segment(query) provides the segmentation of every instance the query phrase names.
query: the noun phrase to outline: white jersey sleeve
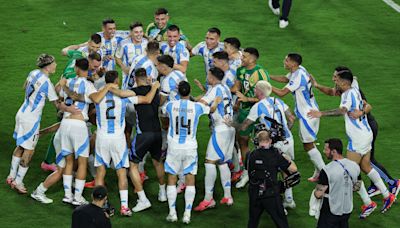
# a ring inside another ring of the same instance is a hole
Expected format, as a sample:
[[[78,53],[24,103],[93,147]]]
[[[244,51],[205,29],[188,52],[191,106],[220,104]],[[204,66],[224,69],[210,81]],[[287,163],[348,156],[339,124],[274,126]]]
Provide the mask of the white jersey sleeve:
[[[202,55],[199,51],[201,47],[205,46],[204,45],[204,42],[201,42],[197,44],[191,51],[193,55]]]
[[[258,119],[258,113],[257,115],[258,106],[259,102],[256,103],[256,104],[252,106],[248,115],[246,118],[254,122]]]
[[[58,100],[58,97],[53,84],[49,81],[51,80],[48,80],[48,83],[49,87],[48,85],[47,97],[49,101],[54,101]]]
[[[138,104],[138,97],[137,96],[134,96],[126,98],[129,104],[130,103],[135,105]]]
[[[349,90],[347,91],[341,95],[341,99],[340,108],[345,108],[348,110],[346,111],[351,111],[352,105],[353,104],[352,100],[351,91]]]
[[[89,103],[93,103],[91,99],[90,100],[90,95],[98,91],[96,89],[93,84],[94,83],[92,83],[88,81],[86,84],[86,89],[84,97],[85,98],[85,102],[91,104]]]
[[[291,92],[295,91],[300,87],[301,83],[301,78],[299,74],[294,74],[296,75],[292,75],[289,79],[289,82],[288,83],[285,87],[289,89]]]

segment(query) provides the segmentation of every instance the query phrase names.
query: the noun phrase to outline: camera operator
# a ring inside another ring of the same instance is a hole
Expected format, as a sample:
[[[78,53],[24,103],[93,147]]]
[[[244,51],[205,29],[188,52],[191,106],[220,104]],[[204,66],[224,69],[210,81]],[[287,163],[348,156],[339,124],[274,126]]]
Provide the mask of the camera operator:
[[[93,201],[89,204],[81,206],[75,209],[72,215],[72,223],[71,228],[111,228],[111,224],[110,222],[109,215],[103,208],[107,200],[107,189],[103,186],[98,186],[93,189],[92,196]]]
[[[260,217],[263,211],[266,210],[273,220],[277,227],[288,227],[287,219],[285,214],[280,195],[282,184],[277,180],[277,176],[280,171],[286,172],[289,174],[297,174],[297,168],[294,163],[284,158],[280,151],[272,146],[272,140],[268,131],[262,130],[256,134],[256,141],[258,145],[256,150],[248,154],[246,161],[247,168],[249,173],[249,186],[248,190],[249,198],[249,215],[248,228],[258,227]],[[296,175],[297,179],[294,182],[298,183],[299,175]],[[294,186],[292,185],[285,185],[285,187]]]

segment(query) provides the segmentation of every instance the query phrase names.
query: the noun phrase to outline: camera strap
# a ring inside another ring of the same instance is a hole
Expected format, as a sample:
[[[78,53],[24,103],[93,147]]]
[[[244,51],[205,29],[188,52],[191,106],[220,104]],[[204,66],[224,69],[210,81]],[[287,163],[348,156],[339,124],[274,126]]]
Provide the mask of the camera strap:
[[[351,179],[353,184],[357,183],[353,180],[353,179],[349,172],[341,162],[337,160],[334,161],[338,163],[339,163],[346,173],[350,178]]]

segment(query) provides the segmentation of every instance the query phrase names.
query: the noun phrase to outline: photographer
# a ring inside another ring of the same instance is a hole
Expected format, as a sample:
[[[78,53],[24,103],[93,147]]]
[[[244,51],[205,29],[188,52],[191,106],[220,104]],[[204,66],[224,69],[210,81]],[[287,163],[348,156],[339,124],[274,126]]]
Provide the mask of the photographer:
[[[98,186],[93,189],[92,197],[93,201],[89,204],[81,206],[75,209],[72,215],[72,223],[71,228],[111,228],[111,224],[109,218],[109,214],[106,213],[102,207],[104,206],[107,200],[107,189],[103,186]]]
[[[291,179],[292,183],[288,183],[291,181],[285,181],[285,188],[293,186],[293,183],[298,183],[299,178],[295,164],[285,159],[278,149],[271,146],[272,140],[268,131],[262,130],[257,133],[256,140],[259,143],[257,149],[247,155],[246,163],[249,174],[250,182],[248,191],[249,197],[249,215],[248,228],[258,227],[260,216],[265,209],[270,215],[277,227],[288,227],[287,219],[285,214],[280,195],[282,184],[277,179],[278,172],[283,171],[291,175],[286,180],[294,176],[295,178]]]

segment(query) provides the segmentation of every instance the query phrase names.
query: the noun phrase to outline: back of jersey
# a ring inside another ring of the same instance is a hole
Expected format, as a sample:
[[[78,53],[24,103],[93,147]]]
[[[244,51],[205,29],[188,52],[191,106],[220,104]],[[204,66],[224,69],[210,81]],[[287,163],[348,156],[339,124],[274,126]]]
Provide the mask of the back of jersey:
[[[268,97],[267,99],[263,100],[267,106],[268,114],[265,116],[275,119],[278,123],[282,124],[285,132],[285,137],[288,138],[292,137],[291,131],[289,130],[285,113],[289,108],[281,99],[273,97]],[[268,130],[271,125],[271,121],[266,121],[264,117],[262,117],[262,121],[260,118],[260,122],[265,123],[268,128]],[[259,112],[263,112],[259,108]]]
[[[196,134],[200,116],[204,114],[208,114],[210,110],[208,106],[205,106],[200,103],[183,99],[180,100],[168,102],[166,106],[164,111],[168,114],[170,122],[168,131],[168,135],[169,143],[175,148],[197,148]]]
[[[166,76],[163,80],[161,84],[161,90],[160,94],[168,97],[167,100],[169,101],[178,100],[180,97],[178,93],[178,84],[182,81],[187,81],[185,75],[181,72],[177,70],[174,70]]]
[[[219,103],[215,112],[211,114],[212,123],[214,127],[227,125],[225,124],[225,119],[232,119],[233,116],[232,99],[231,93],[229,89],[226,85],[218,84],[209,89],[208,91],[204,97],[201,99],[205,101],[210,105],[212,105],[216,97],[221,97],[222,101]]]

